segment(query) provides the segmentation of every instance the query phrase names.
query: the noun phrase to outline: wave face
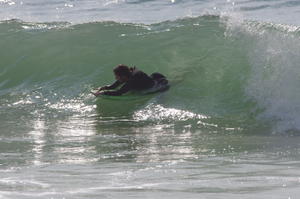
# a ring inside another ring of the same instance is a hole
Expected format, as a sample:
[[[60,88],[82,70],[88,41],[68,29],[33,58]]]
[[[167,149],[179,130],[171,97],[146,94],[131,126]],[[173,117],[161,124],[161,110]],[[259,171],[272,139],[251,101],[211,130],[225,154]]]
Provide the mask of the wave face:
[[[251,132],[256,131],[281,132],[300,129],[300,96],[299,92],[300,76],[299,60],[300,48],[299,27],[279,25],[254,21],[240,21],[233,18],[206,15],[195,18],[188,18],[148,25],[107,22],[88,23],[76,25],[65,23],[28,23],[15,20],[5,21],[0,24],[1,41],[0,66],[0,105],[1,129],[13,128],[10,121],[17,120],[25,124],[33,117],[48,119],[54,123],[64,118],[90,118],[92,123],[96,123],[102,128],[119,123],[119,125],[142,125],[158,124],[183,128],[219,131],[234,131]],[[160,72],[168,77],[171,83],[171,88],[168,92],[124,100],[96,99],[89,95],[89,89],[113,82],[112,68],[119,63],[136,66],[147,73]]]

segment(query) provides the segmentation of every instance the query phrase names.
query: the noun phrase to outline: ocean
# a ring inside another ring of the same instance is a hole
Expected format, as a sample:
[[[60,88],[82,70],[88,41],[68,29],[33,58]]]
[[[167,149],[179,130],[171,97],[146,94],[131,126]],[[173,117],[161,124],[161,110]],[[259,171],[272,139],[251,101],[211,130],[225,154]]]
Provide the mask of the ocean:
[[[300,193],[300,19],[300,1],[284,0],[97,0],[26,0],[0,0],[0,199],[36,199],[161,198],[190,198],[297,199]],[[113,68],[119,64],[134,66],[147,73],[160,72],[169,78],[170,87],[168,91],[146,95],[134,94],[118,97],[96,98],[89,93],[92,89],[114,82]]]

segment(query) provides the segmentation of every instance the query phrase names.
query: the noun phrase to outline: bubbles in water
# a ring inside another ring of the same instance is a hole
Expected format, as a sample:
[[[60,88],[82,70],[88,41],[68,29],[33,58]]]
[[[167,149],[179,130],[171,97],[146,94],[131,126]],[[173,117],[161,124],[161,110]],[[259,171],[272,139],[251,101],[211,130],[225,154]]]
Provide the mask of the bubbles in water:
[[[263,27],[263,31],[260,31],[258,35],[253,32],[253,44],[252,49],[249,53],[249,59],[251,66],[251,73],[246,90],[246,92],[250,97],[254,99],[263,110],[263,113],[259,116],[268,120],[275,120],[277,123],[276,130],[283,131],[294,129],[300,129],[300,107],[299,103],[300,97],[300,71],[299,67],[300,39],[289,31],[292,29],[285,28],[278,31],[278,27]]]
[[[134,119],[143,121],[144,120],[162,121],[166,120],[177,121],[184,121],[193,119],[196,120],[207,119],[208,117],[207,116],[198,114],[184,110],[181,110],[173,108],[166,108],[161,105],[157,104],[150,104],[145,108],[134,113]]]

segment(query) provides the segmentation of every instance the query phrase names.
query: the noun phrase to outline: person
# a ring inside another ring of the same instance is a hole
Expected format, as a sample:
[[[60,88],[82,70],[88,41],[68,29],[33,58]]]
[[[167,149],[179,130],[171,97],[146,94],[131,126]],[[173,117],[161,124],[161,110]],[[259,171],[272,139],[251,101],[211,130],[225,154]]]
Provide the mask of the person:
[[[104,95],[115,96],[119,96],[124,94],[130,91],[140,91],[150,89],[154,87],[157,83],[167,85],[168,81],[165,76],[159,73],[154,73],[150,76],[135,67],[129,67],[125,65],[121,64],[116,67],[115,67],[113,71],[115,76],[116,81],[113,84],[105,86],[98,88],[96,92],[92,92],[95,96]],[[122,85],[122,87],[116,90],[112,90],[117,88]]]

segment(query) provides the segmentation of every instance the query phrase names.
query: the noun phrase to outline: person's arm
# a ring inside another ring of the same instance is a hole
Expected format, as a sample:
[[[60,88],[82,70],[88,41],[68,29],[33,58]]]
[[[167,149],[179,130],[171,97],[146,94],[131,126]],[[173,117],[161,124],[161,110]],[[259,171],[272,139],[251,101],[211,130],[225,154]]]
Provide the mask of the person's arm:
[[[98,92],[104,90],[109,90],[114,89],[121,85],[121,82],[117,81],[115,81],[112,85],[108,85],[98,88]]]
[[[96,92],[91,92],[93,95],[98,96],[104,93],[103,90],[109,90],[114,89],[121,85],[122,83],[118,81],[116,81],[111,85],[109,85],[98,88]]]
[[[121,88],[115,91],[105,91],[100,93],[104,95],[115,96],[119,96],[125,93],[126,93],[131,90],[131,87],[129,83],[125,83]]]

